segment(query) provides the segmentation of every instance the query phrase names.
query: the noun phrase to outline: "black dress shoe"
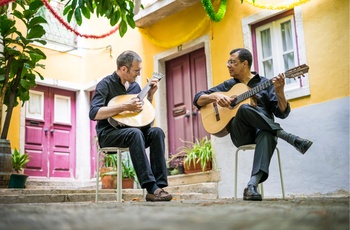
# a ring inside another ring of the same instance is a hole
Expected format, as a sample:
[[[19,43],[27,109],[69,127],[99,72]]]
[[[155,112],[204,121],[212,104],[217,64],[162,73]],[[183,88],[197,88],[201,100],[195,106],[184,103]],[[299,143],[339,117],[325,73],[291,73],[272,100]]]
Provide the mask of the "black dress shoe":
[[[261,194],[258,193],[257,188],[256,186],[252,185],[247,185],[249,186],[244,189],[243,198],[243,200],[261,201],[262,201],[262,197]]]
[[[297,137],[295,141],[294,147],[300,152],[303,154],[310,148],[313,143],[313,142],[306,139],[305,139],[298,137]]]

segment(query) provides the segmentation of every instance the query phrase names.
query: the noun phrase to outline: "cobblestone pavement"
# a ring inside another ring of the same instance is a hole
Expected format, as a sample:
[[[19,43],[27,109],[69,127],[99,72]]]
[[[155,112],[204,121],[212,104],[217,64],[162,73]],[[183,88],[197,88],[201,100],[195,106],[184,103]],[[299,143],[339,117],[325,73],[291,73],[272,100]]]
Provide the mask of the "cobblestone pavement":
[[[284,200],[278,199],[267,199],[261,202],[251,202],[240,200],[225,199],[198,201],[177,201],[153,203],[149,202],[128,202],[118,203],[114,202],[84,203],[64,203],[24,204],[6,204],[0,205],[0,230],[25,230],[30,229],[47,230],[77,230],[81,229],[88,230],[106,229],[131,230],[145,229],[150,230],[172,229],[231,230],[237,229],[241,230],[272,230],[276,229],[305,230],[349,230],[349,197],[316,197],[292,198]]]

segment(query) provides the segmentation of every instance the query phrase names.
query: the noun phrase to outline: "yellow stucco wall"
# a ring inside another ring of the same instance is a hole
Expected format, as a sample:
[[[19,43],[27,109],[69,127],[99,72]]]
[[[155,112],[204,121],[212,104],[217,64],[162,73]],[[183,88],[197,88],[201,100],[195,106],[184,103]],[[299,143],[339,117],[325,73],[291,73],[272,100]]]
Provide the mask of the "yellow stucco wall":
[[[303,8],[303,14],[305,37],[307,56],[307,60],[310,67],[310,83],[311,97],[295,101],[296,105],[300,106],[311,103],[312,104],[330,100],[337,98],[341,98],[349,95],[349,1],[342,0],[330,1],[323,0],[318,2],[314,0],[307,4]]]

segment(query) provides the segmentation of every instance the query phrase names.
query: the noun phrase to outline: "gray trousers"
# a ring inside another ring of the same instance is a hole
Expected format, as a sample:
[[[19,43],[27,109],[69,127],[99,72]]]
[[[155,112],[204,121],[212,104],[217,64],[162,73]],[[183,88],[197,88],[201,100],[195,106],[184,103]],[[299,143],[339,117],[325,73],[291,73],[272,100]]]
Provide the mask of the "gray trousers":
[[[276,131],[282,129],[279,124],[275,122],[264,114],[252,106],[247,104],[243,104],[239,108],[235,117],[229,122],[228,127],[230,131],[230,136],[233,143],[236,147],[249,144],[256,144],[256,148],[254,154],[253,168],[252,169],[251,175],[254,175],[260,171],[261,169],[264,173],[259,183],[264,182],[268,177],[269,171],[269,167],[272,156],[276,147],[277,143]]]

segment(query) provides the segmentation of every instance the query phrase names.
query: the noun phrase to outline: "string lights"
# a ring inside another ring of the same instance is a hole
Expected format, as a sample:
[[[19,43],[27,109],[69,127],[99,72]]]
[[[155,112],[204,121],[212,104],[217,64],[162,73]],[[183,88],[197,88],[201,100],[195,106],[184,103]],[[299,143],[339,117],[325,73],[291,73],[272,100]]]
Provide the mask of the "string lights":
[[[111,35],[116,32],[119,28],[119,25],[113,29],[109,32],[105,34],[101,35],[90,35],[82,34],[77,31],[73,28],[58,15],[50,5],[47,0],[42,0],[45,6],[54,16],[66,29],[72,32],[78,36],[86,38],[90,38],[97,39],[104,38]]]

